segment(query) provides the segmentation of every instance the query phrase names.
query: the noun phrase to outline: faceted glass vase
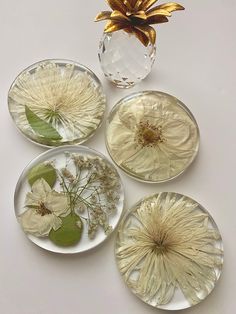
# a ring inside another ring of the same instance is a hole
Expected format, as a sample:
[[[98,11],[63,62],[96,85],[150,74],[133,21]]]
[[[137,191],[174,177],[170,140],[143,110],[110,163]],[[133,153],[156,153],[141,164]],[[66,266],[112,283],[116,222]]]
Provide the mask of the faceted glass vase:
[[[105,33],[102,38],[100,43],[98,57],[99,55],[100,64],[106,78],[120,88],[128,88],[133,86],[143,80],[151,71],[156,55],[156,49],[155,45],[150,44],[146,47],[142,44],[134,34],[129,34],[122,30],[111,33]]]

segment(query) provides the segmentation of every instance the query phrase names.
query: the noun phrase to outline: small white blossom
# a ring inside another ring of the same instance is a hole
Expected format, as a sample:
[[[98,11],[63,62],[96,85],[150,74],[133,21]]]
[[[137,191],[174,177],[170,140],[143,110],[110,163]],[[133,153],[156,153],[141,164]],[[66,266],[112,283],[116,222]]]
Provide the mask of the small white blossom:
[[[33,184],[32,188],[32,192],[27,193],[25,204],[27,210],[19,216],[19,220],[22,226],[23,230],[27,233],[34,235],[38,237],[43,237],[47,236],[52,229],[56,230],[61,227],[62,222],[59,217],[65,217],[69,213],[70,209],[69,209],[67,196],[63,193],[59,193],[51,189],[47,182],[43,179],[39,179]]]

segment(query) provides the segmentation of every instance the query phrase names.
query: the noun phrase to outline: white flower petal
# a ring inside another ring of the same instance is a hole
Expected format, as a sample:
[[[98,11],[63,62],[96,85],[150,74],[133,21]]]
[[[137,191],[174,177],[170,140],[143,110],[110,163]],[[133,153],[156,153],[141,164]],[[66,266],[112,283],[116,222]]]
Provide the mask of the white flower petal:
[[[33,235],[39,237],[47,237],[52,228],[56,231],[61,225],[61,219],[56,216],[52,214],[50,214],[42,216],[34,211],[30,209],[26,211],[21,215],[20,215],[19,219],[23,229],[25,232]]]
[[[32,185],[32,192],[34,196],[35,200],[36,198],[39,199],[40,201],[44,201],[46,199],[48,192],[49,194],[52,190],[48,183],[42,178],[38,180]]]
[[[68,215],[70,209],[69,208],[68,199],[66,195],[62,193],[59,193],[55,191],[53,191],[47,195],[45,203],[45,206],[57,216],[67,216],[67,213]]]
[[[37,197],[39,196],[32,193],[33,192],[28,192],[26,196],[25,205],[26,207],[35,206],[39,206],[39,202],[42,201],[41,198]]]
[[[145,106],[142,101],[140,101],[136,100],[136,110],[133,110],[133,107],[128,105],[130,104],[128,103],[126,104],[121,106],[119,110],[119,120],[124,127],[125,125],[128,129],[133,130],[136,126],[142,119],[146,109]],[[132,99],[131,102],[132,103],[133,103]]]

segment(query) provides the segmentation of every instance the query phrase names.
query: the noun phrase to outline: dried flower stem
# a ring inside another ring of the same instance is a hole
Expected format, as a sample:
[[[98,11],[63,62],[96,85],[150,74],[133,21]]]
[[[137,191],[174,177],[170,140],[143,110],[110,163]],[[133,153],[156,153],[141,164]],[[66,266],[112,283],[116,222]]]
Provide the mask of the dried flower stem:
[[[92,238],[94,237],[99,225],[103,228],[106,233],[110,232],[111,228],[108,223],[110,212],[109,208],[113,207],[114,211],[119,198],[117,193],[119,190],[119,185],[116,174],[109,166],[104,163],[102,159],[98,158],[94,160],[80,155],[73,155],[71,159],[68,159],[66,167],[59,171],[59,176],[61,183],[60,182],[62,188],[69,198],[70,206],[72,212],[76,212],[78,208],[82,209],[82,213],[85,209],[87,213],[87,218],[83,217],[87,222],[89,237]],[[114,180],[115,184],[110,184],[110,180]],[[107,174],[112,174],[111,179]],[[109,207],[107,204],[109,199]],[[95,162],[95,168],[93,167]],[[71,173],[75,173],[75,175]]]

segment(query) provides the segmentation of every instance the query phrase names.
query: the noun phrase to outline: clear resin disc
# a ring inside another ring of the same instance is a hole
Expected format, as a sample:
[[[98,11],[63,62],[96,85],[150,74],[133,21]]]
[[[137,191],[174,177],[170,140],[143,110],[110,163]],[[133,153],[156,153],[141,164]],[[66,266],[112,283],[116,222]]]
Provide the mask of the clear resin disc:
[[[166,310],[181,310],[192,306],[204,300],[214,288],[221,274],[223,263],[223,245],[220,233],[212,217],[199,203],[188,197],[177,193],[163,192],[144,198],[128,211],[119,225],[115,250],[118,267],[127,285],[136,296],[146,303],[154,307]]]
[[[192,163],[196,156],[199,148],[199,130],[196,122],[192,114],[183,103],[176,98],[165,93],[154,91],[144,91],[146,92],[135,93],[119,101],[110,114],[107,122],[106,139],[107,148],[111,157],[117,165],[129,175],[138,180],[153,183],[157,183],[167,181],[176,177],[182,173]]]
[[[119,175],[114,167],[104,156],[97,152],[88,148],[81,146],[62,146],[64,147],[55,148],[44,153],[32,161],[25,169],[20,177],[16,187],[15,196],[15,210],[16,216],[23,230],[31,241],[41,247],[49,251],[60,253],[77,253],[89,250],[97,246],[107,238],[118,224],[123,209],[124,195],[122,184]]]
[[[9,92],[8,97],[9,110],[14,122],[23,135],[34,142],[46,146],[59,146],[69,144],[81,144],[92,136],[101,123],[104,115],[106,100],[99,79],[87,68],[73,61],[61,60],[45,60],[32,65],[21,73],[16,79],[12,85]]]

